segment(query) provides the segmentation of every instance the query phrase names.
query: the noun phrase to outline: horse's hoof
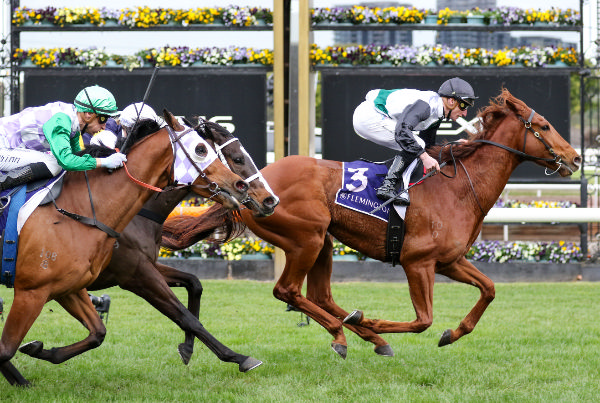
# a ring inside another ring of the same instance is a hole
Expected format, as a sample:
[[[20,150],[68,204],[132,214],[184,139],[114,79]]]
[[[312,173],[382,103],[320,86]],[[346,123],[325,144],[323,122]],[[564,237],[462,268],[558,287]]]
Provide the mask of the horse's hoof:
[[[388,344],[381,346],[375,348],[374,350],[376,354],[387,357],[393,357],[394,355],[394,353],[390,345]]]
[[[442,347],[452,343],[451,338],[452,331],[449,329],[447,329],[442,335],[439,341],[438,346],[438,347]]]
[[[188,365],[192,355],[193,351],[194,350],[187,345],[188,344],[182,343],[178,345],[178,349],[177,349],[180,356],[180,357],[185,365]]]
[[[355,310],[347,316],[343,321],[343,323],[351,325],[359,325],[359,324],[363,318],[363,312],[359,310]]]
[[[30,356],[35,357],[38,355],[43,348],[43,342],[37,341],[33,341],[22,345],[19,349],[19,351]]]
[[[334,351],[344,359],[346,359],[347,355],[347,346],[342,345],[338,343],[332,343],[331,346]]]
[[[239,371],[244,373],[254,369],[263,364],[263,362],[252,357],[248,357],[246,360],[239,365]]]

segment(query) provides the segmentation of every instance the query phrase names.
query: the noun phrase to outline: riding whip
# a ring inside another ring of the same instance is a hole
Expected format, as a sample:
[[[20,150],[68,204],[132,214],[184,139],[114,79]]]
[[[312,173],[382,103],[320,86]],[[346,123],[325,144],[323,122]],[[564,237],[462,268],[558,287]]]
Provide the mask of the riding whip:
[[[389,199],[370,212],[370,214],[373,214],[394,201],[402,194],[406,192],[411,188],[418,184],[425,179],[431,176],[437,172],[436,170],[432,170],[426,174],[421,178],[414,183],[403,190],[396,196],[393,198]],[[444,162],[440,165],[440,170],[448,163]]]
[[[133,105],[136,109],[137,113],[136,119],[133,126],[134,126],[138,123],[140,115],[144,105],[145,105],[148,98],[151,90],[153,86],[159,67],[160,66],[156,65],[151,76],[148,86],[145,93],[139,110],[137,110],[137,106]]]

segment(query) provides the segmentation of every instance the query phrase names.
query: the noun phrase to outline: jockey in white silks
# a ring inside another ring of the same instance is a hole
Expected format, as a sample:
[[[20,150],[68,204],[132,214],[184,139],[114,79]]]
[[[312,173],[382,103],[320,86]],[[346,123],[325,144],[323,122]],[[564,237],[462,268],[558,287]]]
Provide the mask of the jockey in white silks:
[[[111,118],[107,121],[105,130],[98,133],[91,139],[90,144],[97,145],[102,145],[111,148],[115,148],[118,139],[125,137],[130,133],[136,123],[139,121],[147,119],[155,121],[161,128],[166,126],[166,122],[160,117],[156,113],[152,107],[142,102],[138,102],[127,106],[120,114],[117,120]]]
[[[127,158],[119,152],[104,158],[95,158],[89,155],[77,156],[76,152],[80,151],[79,139],[82,133],[92,134],[104,129],[108,118],[117,114],[118,110],[114,96],[107,90],[96,85],[85,88],[78,93],[73,104],[55,102],[36,107],[29,107],[18,113],[0,119],[0,171],[7,173],[0,176],[0,190],[11,188],[31,181],[50,178],[59,174],[61,170],[76,171],[90,170],[98,167],[111,168],[119,168]]]
[[[408,192],[403,192],[402,172],[419,156],[427,172],[434,170],[440,172],[439,163],[425,152],[425,149],[435,143],[437,131],[442,120],[447,119],[455,121],[460,117],[466,116],[467,108],[473,105],[476,97],[470,84],[459,78],[455,77],[444,82],[437,92],[411,89],[401,89],[389,90],[379,89],[368,91],[365,100],[355,109],[353,120],[355,132],[362,137],[375,143],[399,151],[394,159],[381,187],[377,189],[377,196],[384,200],[396,198],[395,204],[408,206],[410,202]],[[396,193],[396,185],[400,182],[400,194]]]

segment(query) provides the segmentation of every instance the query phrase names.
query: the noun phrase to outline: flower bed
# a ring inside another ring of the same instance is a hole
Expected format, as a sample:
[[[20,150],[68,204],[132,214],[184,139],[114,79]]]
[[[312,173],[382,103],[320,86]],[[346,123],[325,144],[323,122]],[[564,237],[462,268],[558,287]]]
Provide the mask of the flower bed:
[[[27,7],[20,7],[14,10],[12,17],[12,23],[17,26],[30,25],[41,25],[45,23],[58,26],[85,24],[89,24],[101,27],[112,24],[128,27],[148,28],[163,25],[178,24],[182,26],[187,26],[193,24],[218,24],[226,26],[252,26],[264,24],[272,26],[272,12],[266,8],[231,6],[221,7],[186,9],[157,8],[143,7],[117,9],[85,7],[77,8],[61,8],[49,7],[42,9],[34,9]]]
[[[413,47],[401,45],[392,46],[362,45],[344,47],[340,46],[321,48],[313,44],[310,51],[310,58],[313,66],[338,66],[347,64],[357,66],[477,66],[500,67],[519,65],[526,67],[536,67],[549,66],[561,62],[569,66],[576,66],[578,62],[578,52],[572,48],[532,48],[528,47],[494,50],[477,48],[471,49],[439,45]],[[186,67],[199,65],[214,66],[273,66],[273,51],[266,49],[257,49],[231,46],[223,48],[215,47],[198,48],[165,46],[140,50],[133,55],[120,55],[110,54],[93,47],[88,49],[60,48],[16,49],[11,58],[22,66],[51,67],[60,67],[66,65],[93,68],[115,66],[131,69],[150,66]]]
[[[232,46],[227,48],[209,47],[204,48],[172,47],[152,48],[139,51],[132,55],[119,55],[109,54],[96,48],[83,49],[69,48],[60,48],[16,49],[11,58],[23,66],[33,66],[42,68],[72,66],[94,68],[115,66],[131,70],[135,68],[159,66],[180,67],[187,67],[195,65],[229,66],[240,65],[246,66],[250,65],[269,66],[273,65],[273,54],[271,50],[265,49],[256,49]]]
[[[546,23],[556,26],[563,26],[582,25],[580,11],[572,9],[562,9],[553,7],[547,10],[535,9],[524,9],[504,6],[492,9],[483,9],[475,8],[465,11],[452,10],[448,8],[440,10],[426,10],[409,7],[368,7],[355,5],[350,7],[330,7],[315,8],[311,10],[312,24],[351,24],[355,25],[368,24],[407,24],[424,22],[427,16],[435,16],[435,24],[444,25],[451,23],[468,23],[468,17],[477,16],[483,17],[483,23],[487,25],[534,25],[538,23]]]
[[[384,45],[332,46],[321,48],[313,44],[310,51],[310,58],[313,65],[318,66],[324,65],[337,66],[347,64],[357,66],[380,65],[403,66],[477,66],[502,67],[519,65],[525,67],[540,67],[561,62],[569,66],[576,66],[578,62],[578,52],[573,48],[552,47],[548,46],[543,48],[529,47],[493,49],[451,47],[441,44],[436,45],[425,45],[416,47],[403,45],[388,46]]]
[[[512,242],[490,241],[477,241],[472,246],[466,257],[471,260],[486,262],[497,262],[502,263],[516,261],[570,263],[584,261],[586,257],[583,254],[579,246],[575,243],[568,243],[563,241],[553,242]]]
[[[244,27],[260,25],[272,25],[273,18],[271,9],[230,5],[225,7],[218,6],[206,8],[182,9],[141,7],[118,9],[85,7],[73,8],[62,8],[48,7],[41,9],[34,9],[23,6],[15,9],[12,15],[12,23],[18,26],[51,24],[59,26],[83,24],[95,25],[100,27],[113,24],[125,27],[145,28],[166,25],[179,25],[186,26],[194,24],[204,25],[213,24],[228,26]],[[468,17],[481,16],[485,25],[534,25],[540,23],[556,26],[582,25],[580,11],[571,9],[562,9],[553,7],[549,9],[524,9],[512,7],[501,7],[483,10],[478,8],[466,11],[458,11],[447,8],[437,11],[400,6],[383,8],[354,5],[346,7],[324,7],[311,9],[311,21],[313,25],[324,24],[351,24],[355,25],[372,24],[414,24],[424,22],[427,16],[434,16],[437,24],[444,25],[450,22],[467,23]]]

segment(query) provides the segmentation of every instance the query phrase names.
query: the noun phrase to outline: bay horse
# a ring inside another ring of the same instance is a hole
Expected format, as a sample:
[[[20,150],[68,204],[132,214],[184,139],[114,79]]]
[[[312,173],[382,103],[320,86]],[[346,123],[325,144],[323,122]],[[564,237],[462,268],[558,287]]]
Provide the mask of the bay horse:
[[[424,332],[432,323],[433,287],[436,273],[478,288],[481,297],[455,330],[448,329],[442,334],[438,346],[446,346],[471,332],[495,296],[495,284],[464,257],[480,232],[484,218],[497,200],[515,168],[523,161],[529,160],[567,177],[579,168],[582,159],[544,117],[505,89],[478,113],[481,128],[465,142],[448,147],[436,146],[428,150],[431,156],[447,163],[439,175],[432,176],[410,190],[411,203],[406,212],[405,223],[406,227],[400,262],[406,274],[410,295],[416,315],[415,320],[404,322],[366,318],[361,311],[347,312],[334,302],[331,291],[332,257],[332,237],[371,258],[386,261],[386,222],[335,204],[335,196],[342,183],[342,162],[290,155],[262,169],[263,175],[280,198],[280,204],[273,215],[264,218],[254,217],[244,211],[240,212],[244,222],[255,235],[284,250],[286,258],[285,267],[273,290],[275,298],[291,305],[323,326],[333,337],[332,348],[344,359],[347,354],[347,342],[343,330],[344,325],[365,340],[373,343],[377,354],[391,357],[394,353],[380,333]],[[204,238],[210,230],[226,228],[236,217],[226,214],[220,206],[214,206],[199,217],[177,217],[167,220],[164,227],[163,245],[172,249],[182,249]],[[221,220],[221,227],[213,217],[223,214],[226,218]],[[301,294],[305,277],[307,282],[306,297]]]
[[[29,349],[38,351],[42,358],[57,363],[100,345],[105,337],[106,329],[87,293],[86,287],[92,283],[110,260],[116,239],[154,192],[150,187],[162,188],[183,177],[176,167],[188,162],[192,165],[187,172],[194,169],[198,190],[206,196],[237,206],[238,202],[230,202],[227,193],[240,201],[246,198],[248,185],[220,162],[208,143],[190,128],[180,125],[172,114],[165,110],[165,118],[169,126],[161,129],[154,122],[155,128],[143,126],[127,138],[120,151],[128,157],[125,168],[116,170],[97,169],[87,172],[66,172],[62,191],[53,204],[38,206],[25,223],[20,232],[14,284],[14,299],[0,339],[0,370],[10,384],[28,386],[28,382],[10,361],[47,301],[54,300],[89,330],[89,335],[83,340],[70,345],[50,350],[41,350],[41,343],[31,343]],[[93,216],[96,226],[87,225],[61,213],[58,208],[85,217]]]
[[[202,285],[196,276],[178,270],[158,262],[158,258],[163,224],[169,214],[188,194],[188,188],[161,193],[147,201],[140,214],[136,215],[121,234],[119,248],[115,249],[108,265],[93,283],[86,288],[91,291],[103,289],[117,285],[143,298],[186,332],[186,341],[177,348],[183,362],[187,365],[193,352],[194,337],[197,337],[213,351],[222,361],[238,363],[241,372],[246,372],[259,366],[262,362],[253,358],[236,353],[218,342],[202,325],[198,320],[202,290]],[[249,184],[248,195],[242,202],[255,216],[269,216],[278,204],[278,199],[262,176],[251,157],[245,150],[240,141],[219,124],[202,120],[194,129],[214,148],[224,164]],[[188,294],[188,310],[179,300],[169,287],[182,285],[186,287]],[[37,349],[35,356],[46,355]]]

